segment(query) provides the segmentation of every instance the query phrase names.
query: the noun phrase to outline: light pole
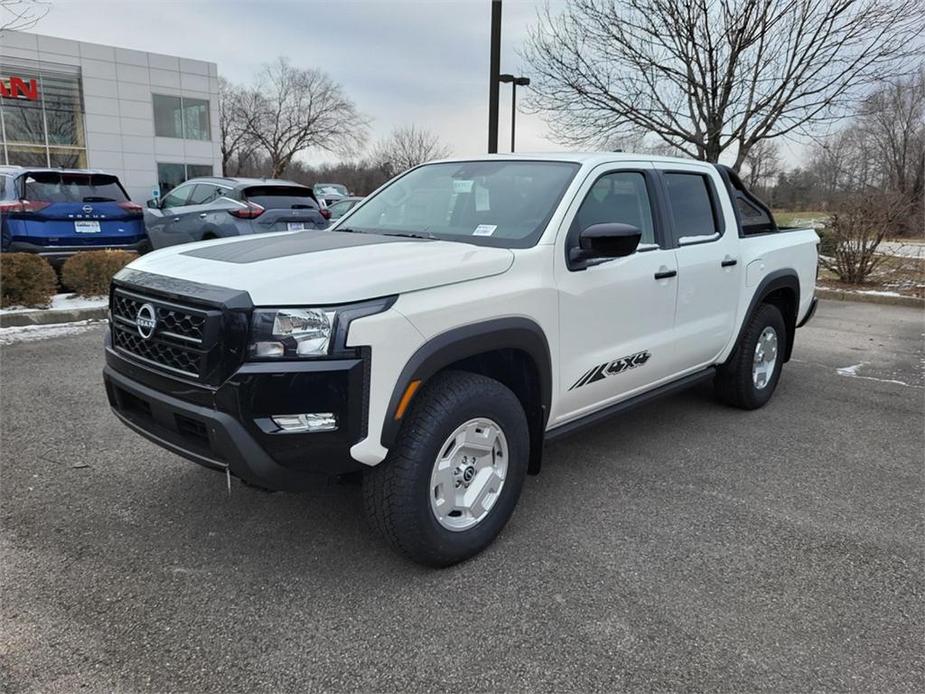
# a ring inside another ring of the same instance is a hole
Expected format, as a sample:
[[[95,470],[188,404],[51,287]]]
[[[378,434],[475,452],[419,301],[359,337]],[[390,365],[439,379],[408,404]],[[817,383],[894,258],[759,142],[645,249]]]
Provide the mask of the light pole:
[[[517,86],[530,86],[530,78],[520,76],[516,77],[511,74],[501,74],[498,79],[501,83],[512,83],[512,100],[511,139],[511,152],[515,152],[515,136],[516,114],[516,90]]]
[[[499,88],[498,76],[500,71],[502,0],[492,0],[491,7],[490,61],[488,136],[488,153],[493,154],[498,152],[498,118]]]

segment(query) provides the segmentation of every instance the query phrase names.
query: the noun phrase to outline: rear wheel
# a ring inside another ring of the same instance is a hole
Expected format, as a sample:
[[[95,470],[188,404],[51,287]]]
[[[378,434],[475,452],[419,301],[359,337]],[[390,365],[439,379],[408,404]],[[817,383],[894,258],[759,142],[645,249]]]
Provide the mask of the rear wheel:
[[[769,401],[780,378],[787,338],[787,329],[779,309],[771,304],[761,304],[750,319],[730,359],[718,369],[715,381],[715,389],[718,397],[728,404],[745,409],[758,409]]]
[[[366,473],[363,484],[366,513],[372,524],[394,548],[416,561],[431,566],[448,566],[477,554],[493,541],[513,513],[526,475],[529,448],[528,423],[518,398],[500,382],[477,374],[451,371],[435,376],[416,401],[387,460]]]

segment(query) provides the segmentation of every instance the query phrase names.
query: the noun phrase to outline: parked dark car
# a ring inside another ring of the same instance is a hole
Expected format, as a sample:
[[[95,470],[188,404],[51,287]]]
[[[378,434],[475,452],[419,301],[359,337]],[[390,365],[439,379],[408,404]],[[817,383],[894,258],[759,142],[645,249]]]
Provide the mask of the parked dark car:
[[[5,252],[32,252],[45,257],[54,265],[60,265],[65,259],[82,250],[119,249],[142,252],[148,245],[143,219],[143,207],[132,202],[116,176],[102,171],[69,169],[27,168],[16,166],[0,166],[0,249]]]
[[[328,206],[330,216],[329,218],[332,222],[338,219],[364,199],[363,197],[347,197],[339,200]]]
[[[266,232],[323,229],[329,225],[311,188],[284,180],[214,177],[190,179],[173,189],[159,201],[149,200],[145,212],[145,223],[154,249],[182,243]]]

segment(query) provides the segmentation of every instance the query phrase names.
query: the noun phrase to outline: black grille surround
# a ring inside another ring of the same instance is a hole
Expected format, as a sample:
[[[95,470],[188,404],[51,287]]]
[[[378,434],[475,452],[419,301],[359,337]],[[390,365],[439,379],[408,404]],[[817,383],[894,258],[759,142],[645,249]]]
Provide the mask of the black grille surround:
[[[166,299],[146,290],[136,291],[114,285],[110,298],[111,323],[113,347],[121,353],[152,368],[163,371],[173,376],[206,383],[212,381],[223,361],[222,347],[223,313],[221,309],[189,305]],[[140,309],[148,303],[153,309],[156,321],[152,334],[140,331],[137,320]]]

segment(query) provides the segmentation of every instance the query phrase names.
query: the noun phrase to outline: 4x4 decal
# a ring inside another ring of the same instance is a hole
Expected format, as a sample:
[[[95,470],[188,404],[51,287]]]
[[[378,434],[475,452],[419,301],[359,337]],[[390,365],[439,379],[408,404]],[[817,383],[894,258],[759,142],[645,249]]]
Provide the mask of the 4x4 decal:
[[[643,351],[635,354],[617,359],[607,363],[596,366],[583,374],[568,390],[571,390],[603,379],[643,365],[648,361],[651,355],[648,351]]]

